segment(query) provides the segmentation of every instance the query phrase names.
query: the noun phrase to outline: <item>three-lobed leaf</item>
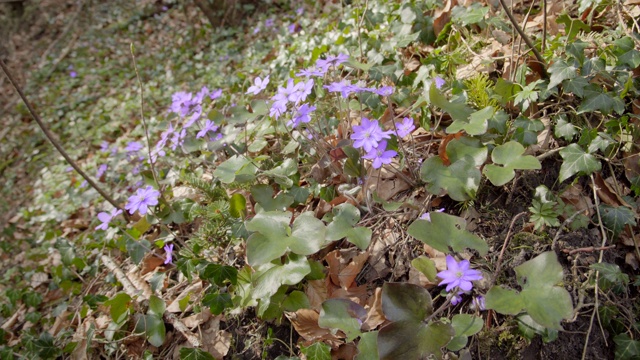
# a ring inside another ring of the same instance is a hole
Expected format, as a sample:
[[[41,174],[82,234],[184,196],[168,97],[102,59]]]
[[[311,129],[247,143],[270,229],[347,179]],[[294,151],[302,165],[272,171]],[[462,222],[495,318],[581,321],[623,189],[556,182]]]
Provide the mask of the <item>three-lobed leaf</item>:
[[[590,174],[601,169],[601,163],[593,155],[586,152],[577,144],[573,143],[561,150],[559,152],[564,161],[563,162],[560,169],[558,182],[561,182],[578,173]]]
[[[457,252],[461,252],[468,248],[478,251],[482,255],[486,254],[488,250],[488,246],[486,242],[476,235],[466,230],[466,221],[462,218],[454,216],[445,213],[431,212],[431,221],[419,219],[413,222],[408,229],[408,233],[415,238],[431,246],[437,250],[448,253],[450,247]]]

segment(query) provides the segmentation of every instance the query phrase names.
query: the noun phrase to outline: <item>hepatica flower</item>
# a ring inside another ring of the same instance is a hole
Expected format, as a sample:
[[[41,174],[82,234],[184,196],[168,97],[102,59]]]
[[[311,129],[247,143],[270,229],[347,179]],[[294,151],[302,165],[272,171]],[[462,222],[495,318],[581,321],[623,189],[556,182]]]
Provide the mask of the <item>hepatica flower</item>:
[[[129,142],[125,148],[125,151],[127,151],[127,153],[132,154],[139,152],[142,148],[143,150],[143,146],[141,143],[134,141],[133,142]]]
[[[420,219],[429,221],[430,223],[431,221],[430,213],[428,212],[423,214],[420,217]],[[445,208],[442,208],[435,210],[435,212],[444,212],[445,210]]]
[[[396,133],[399,138],[403,138],[411,133],[415,128],[414,122],[412,118],[406,117],[405,117],[401,123],[396,123],[396,129],[397,129]]]
[[[372,165],[374,169],[381,168],[383,164],[387,164],[391,163],[393,158],[397,155],[397,152],[393,150],[386,150],[387,143],[386,140],[381,140],[378,144],[377,148],[373,149],[363,156],[364,159],[374,160]]]
[[[173,259],[173,251],[174,245],[172,244],[168,244],[164,246],[165,254],[166,258],[165,259],[164,264],[168,264],[172,263]]]
[[[246,94],[250,94],[257,95],[265,89],[269,82],[269,75],[268,75],[263,79],[259,78],[261,77],[256,77],[254,80],[254,85],[250,86],[246,93]]]
[[[101,177],[103,176],[108,168],[107,164],[101,164],[98,168],[96,175],[96,177],[100,178]]]
[[[310,106],[305,103],[298,109],[293,119],[289,121],[286,125],[295,128],[302,122],[307,123],[311,121],[310,113],[316,110],[316,106]]]
[[[200,138],[205,136],[209,131],[215,132],[218,128],[211,120],[206,120],[205,125],[201,130],[197,133],[196,138]]]
[[[437,89],[441,89],[445,84],[445,80],[442,78],[438,76],[437,75],[434,79],[435,85]]]
[[[390,139],[390,131],[383,131],[376,120],[370,120],[363,117],[360,126],[353,126],[354,133],[349,137],[354,140],[355,140],[353,146],[356,148],[363,148],[368,154],[373,149],[378,148],[378,143],[384,139]]]
[[[139,211],[141,215],[145,215],[148,210],[148,206],[154,206],[158,204],[158,197],[160,196],[160,192],[156,190],[151,186],[147,186],[147,187],[143,189],[141,188],[136,191],[136,194],[129,197],[129,201],[125,207],[125,209],[129,211],[130,214],[134,214],[136,210]]]
[[[437,285],[447,285],[445,290],[448,292],[456,288],[463,291],[469,291],[473,288],[472,281],[481,280],[482,276],[481,272],[470,268],[470,264],[468,260],[464,260],[457,262],[452,256],[447,255],[446,260],[447,266],[447,270],[441,271],[436,275],[443,280]]]
[[[94,228],[97,230],[107,230],[110,222],[115,217],[122,213],[122,210],[116,209],[112,209],[111,213],[103,212],[98,213],[97,218],[103,223]]]

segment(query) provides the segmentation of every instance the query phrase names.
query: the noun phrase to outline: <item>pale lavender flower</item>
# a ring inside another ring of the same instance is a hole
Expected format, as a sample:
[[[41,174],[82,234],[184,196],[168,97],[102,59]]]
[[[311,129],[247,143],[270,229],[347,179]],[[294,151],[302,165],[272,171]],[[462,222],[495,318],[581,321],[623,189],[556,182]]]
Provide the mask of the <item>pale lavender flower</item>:
[[[179,146],[182,146],[184,142],[186,135],[186,129],[183,128],[180,132],[174,132],[173,135],[171,139],[171,149],[174,150]]]
[[[353,92],[356,87],[347,80],[342,79],[340,82],[334,82],[328,85],[326,85],[322,86],[328,90],[328,91],[333,92],[340,92],[342,97],[346,98]]]
[[[397,152],[393,150],[386,150],[387,143],[386,140],[381,140],[378,144],[377,148],[373,149],[363,156],[364,159],[374,160],[373,161],[372,165],[374,169],[378,169],[384,164],[391,164],[392,160],[397,154]]]
[[[268,75],[263,79],[259,78],[261,77],[256,77],[254,80],[254,85],[250,86],[246,93],[246,94],[250,94],[257,95],[265,89],[269,83],[269,75]]]
[[[72,78],[76,78],[77,76],[77,72],[73,70],[71,70],[69,76]]]
[[[88,184],[87,180],[85,180],[80,184],[79,188],[84,188],[88,186]]]
[[[456,294],[453,294],[451,297],[451,304],[455,306],[456,305],[462,301],[462,295],[465,293],[461,291]]]
[[[356,148],[363,148],[368,153],[379,146],[377,145],[381,140],[390,138],[390,131],[383,131],[376,120],[370,120],[363,117],[360,126],[353,126],[354,133],[349,137],[354,140],[355,140],[353,146]]]
[[[215,100],[221,97],[222,95],[222,89],[217,89],[213,91],[212,91],[210,95],[209,96],[211,100]]]
[[[296,14],[299,16],[303,14],[304,12],[304,7],[298,7],[300,8],[296,9]]]
[[[384,86],[380,88],[373,90],[373,92],[381,96],[388,96],[392,94],[393,94],[394,88],[391,86]]]
[[[473,298],[473,300],[471,306],[473,309],[477,309],[481,311],[487,310],[486,309],[485,297],[480,295]]]
[[[295,23],[291,23],[293,24],[288,25],[287,30],[288,28],[289,33],[293,34],[294,32],[295,34],[296,30],[297,27]]]
[[[260,28],[259,25],[255,27],[253,31],[253,34],[256,34],[260,32]]]
[[[196,104],[193,108],[193,112],[190,118],[183,126],[184,129],[187,129],[191,127],[194,123],[198,122],[202,114],[202,107],[200,104]]]
[[[101,152],[108,152],[109,150],[109,146],[110,146],[109,142],[105,141],[103,141],[100,148]]]
[[[145,215],[148,210],[148,206],[154,206],[158,204],[158,197],[160,196],[160,192],[156,190],[150,185],[143,189],[141,188],[136,191],[136,194],[131,196],[125,208],[130,214],[134,214],[137,211],[139,211],[141,215]]]
[[[136,153],[142,149],[143,149],[143,145],[141,143],[134,141],[128,143],[124,150],[131,154],[132,153]]]
[[[274,119],[278,119],[287,109],[287,105],[288,101],[286,95],[279,93],[278,93],[270,99],[274,100],[274,101],[270,109],[270,116],[274,118]]]
[[[99,178],[103,176],[108,168],[107,164],[102,164],[100,165],[99,166],[96,174],[96,178],[97,176]]]
[[[193,94],[188,92],[180,91],[172,94],[172,103],[169,110],[183,117],[187,115],[191,109]]]
[[[445,84],[445,80],[442,78],[438,76],[437,75],[434,79],[435,85],[437,89],[441,89]]]
[[[421,215],[420,219],[429,221],[430,223],[431,221],[430,213],[428,212]],[[444,212],[445,210],[445,208],[439,208],[441,209],[436,209],[435,212]]]
[[[272,18],[265,20],[265,27],[268,28],[273,26],[274,24],[274,19]]]
[[[349,56],[345,54],[341,53],[337,56],[329,55],[324,59],[318,59],[315,66],[323,68],[327,68],[331,66],[337,66],[349,60]]]
[[[98,213],[97,217],[102,223],[95,228],[95,230],[107,230],[112,219],[120,214],[122,214],[123,211],[119,209],[114,209],[110,212],[112,213],[102,212]]]
[[[307,69],[304,69],[296,74],[296,76],[300,77],[304,76],[305,77],[309,77],[316,76],[321,77],[325,75],[328,69],[320,67],[313,66]]]
[[[165,259],[164,264],[168,264],[172,263],[173,259],[173,251],[174,245],[172,244],[167,244],[164,246],[165,254]]]
[[[408,117],[405,117],[402,122],[398,123],[396,123],[396,129],[397,129],[396,133],[399,138],[403,138],[411,133],[415,128],[414,122],[412,118]]]
[[[289,121],[286,125],[295,128],[302,122],[307,123],[311,122],[310,113],[316,110],[316,106],[310,106],[305,103],[297,110],[296,114],[293,119]]]
[[[437,276],[443,280],[437,285],[447,285],[445,290],[448,292],[455,288],[464,291],[469,291],[473,288],[472,281],[481,280],[482,276],[481,272],[470,268],[470,264],[468,260],[462,260],[458,263],[452,256],[448,255],[446,257],[447,269],[438,273]]]
[[[206,120],[205,125],[201,130],[197,133],[196,138],[200,138],[205,136],[209,131],[215,132],[218,128],[219,127],[215,125],[215,123],[210,120]]]

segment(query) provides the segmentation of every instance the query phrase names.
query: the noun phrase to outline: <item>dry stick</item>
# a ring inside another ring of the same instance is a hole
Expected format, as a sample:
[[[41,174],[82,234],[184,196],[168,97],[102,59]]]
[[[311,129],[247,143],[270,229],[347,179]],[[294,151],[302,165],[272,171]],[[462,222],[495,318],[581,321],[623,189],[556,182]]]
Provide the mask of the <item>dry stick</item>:
[[[140,291],[136,288],[128,277],[110,257],[102,254],[101,259],[105,266],[114,274],[117,279],[123,286],[125,293],[133,298],[137,298],[138,303],[139,302],[149,299],[144,296],[138,296]],[[166,311],[163,315],[164,320],[173,325],[175,329],[179,331],[193,347],[200,347],[201,345],[200,341],[197,336],[192,333],[177,317],[175,314]]]
[[[543,66],[543,74],[541,75],[548,79],[547,66],[546,62],[531,40],[524,32],[520,27],[517,22],[513,15],[503,0],[499,0],[499,1],[505,12],[509,18],[515,29],[530,49],[531,49],[539,63]]]
[[[568,249],[563,249],[562,252],[567,254],[570,255],[581,252],[592,252],[611,249],[615,249],[617,245],[609,245],[611,246],[597,247],[592,247],[594,246],[588,247],[578,248],[570,250]]]
[[[149,163],[151,167],[153,177],[160,191],[161,197],[164,202],[166,201],[160,188],[160,184],[158,180],[151,150],[151,144],[148,129],[144,115],[144,105],[143,86],[138,70],[135,56],[133,43],[130,43],[130,49],[133,61],[134,68],[139,85],[140,89],[140,98],[141,104],[140,113],[142,122],[144,127],[146,138],[147,147],[149,156]]]
[[[5,63],[0,58],[0,66],[8,78],[14,88],[18,93],[20,97],[27,107],[29,112],[41,129],[47,138],[57,150],[64,158],[87,182],[93,188],[106,200],[118,209],[123,210],[113,198],[109,195],[83,171],[69,156],[47,127],[42,121],[29,102],[19,86],[11,74]],[[129,221],[128,215],[124,212],[123,212],[125,219]]]
[[[496,269],[494,273],[493,279],[494,283],[501,269],[502,262],[504,253],[505,252],[508,245],[515,222],[521,217],[527,214],[527,212],[522,212],[518,214],[513,218],[503,244],[503,248],[502,248],[497,261]]]
[[[596,277],[594,287],[594,307],[591,316],[588,330],[587,331],[581,359],[583,360],[586,358],[586,354],[588,346],[590,334],[593,326],[594,317],[598,316],[598,321],[600,324],[600,319],[598,311],[599,303],[598,292],[599,294],[599,288],[598,284],[599,280],[599,271],[595,272]],[[607,239],[606,232],[603,225],[601,216],[598,204],[597,187],[595,183],[593,175],[589,175],[592,183],[594,203],[601,233],[602,239],[602,243],[600,247],[604,249]],[[600,249],[600,253],[598,263],[602,263],[604,251]],[[603,336],[606,344],[606,337],[603,331]]]

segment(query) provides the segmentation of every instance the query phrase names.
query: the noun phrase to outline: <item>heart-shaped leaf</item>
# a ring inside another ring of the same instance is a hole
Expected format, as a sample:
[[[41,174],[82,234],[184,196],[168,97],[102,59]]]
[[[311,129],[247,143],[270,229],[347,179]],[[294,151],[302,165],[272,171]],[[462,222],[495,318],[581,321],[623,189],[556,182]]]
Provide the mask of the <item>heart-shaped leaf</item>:
[[[427,290],[417,285],[406,283],[384,283],[382,293],[382,308],[386,318],[391,321],[422,321],[433,312],[431,296]]]
[[[466,221],[462,218],[443,213],[435,212],[430,213],[431,221],[423,220],[420,219],[413,222],[408,229],[408,233],[415,238],[425,243],[442,252],[448,253],[450,247],[457,252],[461,252],[468,248],[476,250],[482,255],[486,254],[488,250],[488,246],[485,241],[480,238],[476,235],[466,230]]]

